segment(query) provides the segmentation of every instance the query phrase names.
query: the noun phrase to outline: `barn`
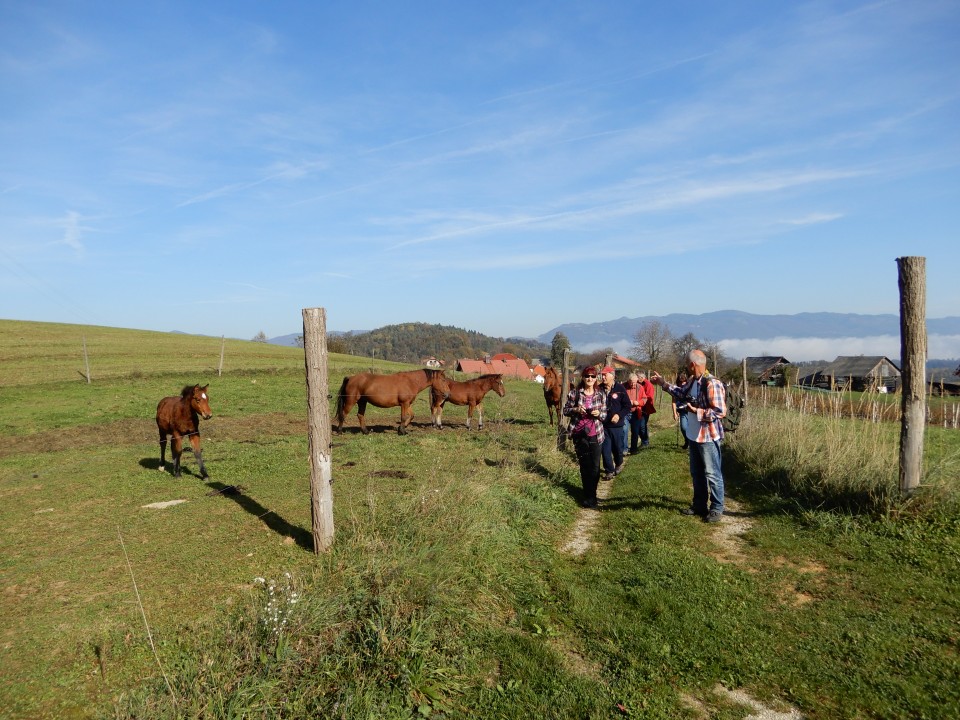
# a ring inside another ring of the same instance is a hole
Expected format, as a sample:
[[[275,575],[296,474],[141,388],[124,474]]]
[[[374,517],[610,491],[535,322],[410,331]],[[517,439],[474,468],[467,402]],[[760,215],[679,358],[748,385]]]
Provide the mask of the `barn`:
[[[809,373],[799,381],[801,385],[810,385],[826,389],[866,391],[899,392],[901,385],[901,371],[889,358],[882,356],[838,356],[835,360],[813,373]]]
[[[747,378],[749,382],[763,385],[784,386],[786,381],[785,366],[790,364],[789,360],[781,356],[760,356],[745,358]]]

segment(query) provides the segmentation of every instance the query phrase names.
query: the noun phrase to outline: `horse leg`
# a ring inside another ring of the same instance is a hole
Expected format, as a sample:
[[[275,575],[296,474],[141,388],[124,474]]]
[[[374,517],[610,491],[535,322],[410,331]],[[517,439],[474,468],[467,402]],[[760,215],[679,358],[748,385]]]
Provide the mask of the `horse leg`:
[[[160,431],[160,456],[159,471],[163,472],[165,468],[165,456],[167,441],[167,437],[165,432]]]
[[[357,415],[359,422],[361,431],[364,435],[369,433],[365,423],[365,413],[367,402],[365,398],[360,398],[357,403],[357,409],[358,415]]]
[[[174,477],[179,478],[181,477],[181,471],[180,467],[181,463],[182,445],[182,437],[178,434],[175,433],[172,438],[171,446],[171,450],[173,458],[174,468]]]
[[[442,427],[442,413],[443,407],[442,403],[433,407],[433,422],[436,428],[441,429]]]
[[[202,454],[199,432],[198,432],[190,436],[190,440],[194,454],[198,462],[201,474],[201,479],[207,479],[209,476],[207,472],[203,461]]]
[[[345,393],[342,407],[338,407],[338,410],[336,418],[337,422],[336,429],[336,434],[341,434],[343,425],[347,417],[355,404],[355,400],[350,393]]]
[[[483,430],[483,412],[482,403],[477,403],[476,408],[478,415],[478,430]]]
[[[398,427],[398,434],[403,435],[407,433],[407,427],[412,420],[413,416],[411,405],[411,402],[405,402],[401,401],[400,408],[401,408],[400,423]]]

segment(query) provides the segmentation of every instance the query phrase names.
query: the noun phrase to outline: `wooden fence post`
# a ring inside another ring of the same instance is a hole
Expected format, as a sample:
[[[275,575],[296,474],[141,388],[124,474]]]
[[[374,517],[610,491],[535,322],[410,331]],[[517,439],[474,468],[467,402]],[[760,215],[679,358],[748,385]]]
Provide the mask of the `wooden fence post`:
[[[747,368],[746,356],[742,360],[742,380],[743,388],[744,408],[749,404],[748,395]]]
[[[221,346],[220,359],[218,369],[218,377],[222,376],[222,369],[224,357],[225,343],[225,335],[223,335],[221,340]]]
[[[85,339],[85,335],[83,335],[82,340],[83,352],[85,367],[86,378],[87,384],[91,384],[91,378],[88,357],[87,349]]]
[[[311,470],[311,511],[314,552],[318,554],[329,549],[333,545],[334,531],[332,489],[331,427],[329,413],[325,309],[321,308],[302,309],[308,410],[308,442]]]
[[[910,495],[920,484],[925,426],[925,368],[927,352],[927,340],[925,324],[925,257],[903,257],[897,258],[900,296],[901,367],[902,377],[900,452],[899,480],[901,495]]]
[[[561,411],[566,402],[567,396],[570,373],[570,358],[571,352],[569,348],[564,348],[562,361],[561,376]],[[557,421],[557,450],[565,450],[568,435],[568,425],[564,423],[565,418],[560,414]]]

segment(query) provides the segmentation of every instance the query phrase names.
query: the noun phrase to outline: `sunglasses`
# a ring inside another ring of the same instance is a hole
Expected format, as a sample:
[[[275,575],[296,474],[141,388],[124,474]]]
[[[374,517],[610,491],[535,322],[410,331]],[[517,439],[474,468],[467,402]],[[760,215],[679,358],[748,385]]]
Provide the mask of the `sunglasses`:
[[[586,379],[597,379],[597,375],[584,375],[583,378]]]

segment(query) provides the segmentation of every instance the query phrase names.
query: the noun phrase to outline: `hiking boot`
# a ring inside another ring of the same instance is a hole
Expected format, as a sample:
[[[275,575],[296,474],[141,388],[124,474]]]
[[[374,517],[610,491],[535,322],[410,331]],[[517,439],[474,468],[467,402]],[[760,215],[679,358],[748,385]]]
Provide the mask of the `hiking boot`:
[[[610,481],[615,477],[616,473],[612,472],[608,472],[603,474],[601,479],[604,481]]]
[[[722,516],[722,512],[711,510],[704,518],[704,522],[709,523],[717,523],[721,521]]]
[[[590,499],[587,499],[582,502],[582,507],[589,509],[597,509],[599,505],[598,499],[594,498]]]
[[[621,462],[615,469],[613,475],[615,476],[620,474],[623,470],[624,466],[624,462]]]
[[[702,517],[706,514],[695,510],[691,507],[687,507],[679,511],[681,515],[688,516],[698,516]]]

